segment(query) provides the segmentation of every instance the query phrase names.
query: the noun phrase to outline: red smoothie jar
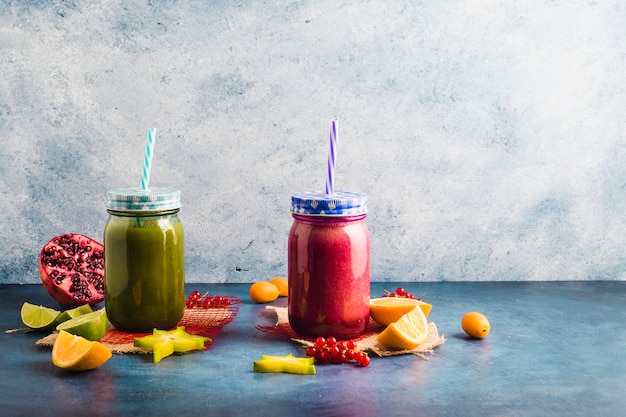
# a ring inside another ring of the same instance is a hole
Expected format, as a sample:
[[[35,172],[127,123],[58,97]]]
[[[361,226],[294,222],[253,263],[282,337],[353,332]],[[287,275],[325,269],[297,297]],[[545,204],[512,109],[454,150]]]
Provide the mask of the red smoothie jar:
[[[339,339],[348,339],[360,335],[366,328],[369,321],[370,275],[370,238],[365,219],[367,211],[367,197],[363,194],[339,191],[329,195],[321,192],[305,192],[292,195],[292,205],[291,210],[294,221],[289,233],[288,244],[288,314],[290,326],[300,335],[312,337],[333,336]]]

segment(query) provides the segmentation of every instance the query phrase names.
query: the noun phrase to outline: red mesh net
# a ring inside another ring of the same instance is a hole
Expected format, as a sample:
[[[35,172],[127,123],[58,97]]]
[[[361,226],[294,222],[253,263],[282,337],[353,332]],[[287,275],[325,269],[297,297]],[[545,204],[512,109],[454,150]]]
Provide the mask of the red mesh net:
[[[186,331],[191,334],[195,334],[213,338],[220,332],[222,328],[233,320],[236,316],[239,310],[241,303],[240,298],[235,296],[220,296],[229,301],[227,307],[211,308],[186,308],[184,316],[176,326],[184,326]],[[113,328],[107,330],[105,334],[99,341],[108,345],[114,345],[133,344],[134,338],[145,336],[145,333],[133,333],[123,332]]]

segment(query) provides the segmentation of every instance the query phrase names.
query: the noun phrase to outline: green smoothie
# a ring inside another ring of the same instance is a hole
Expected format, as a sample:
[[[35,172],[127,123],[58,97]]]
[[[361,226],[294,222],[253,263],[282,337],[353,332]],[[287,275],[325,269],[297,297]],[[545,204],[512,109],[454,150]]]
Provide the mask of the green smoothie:
[[[105,305],[109,321],[119,330],[134,332],[152,332],[153,328],[168,329],[176,325],[183,316],[185,307],[184,280],[184,240],[182,224],[177,215],[178,209],[164,212],[136,214],[131,215],[109,211],[110,216],[104,231],[105,283]]]

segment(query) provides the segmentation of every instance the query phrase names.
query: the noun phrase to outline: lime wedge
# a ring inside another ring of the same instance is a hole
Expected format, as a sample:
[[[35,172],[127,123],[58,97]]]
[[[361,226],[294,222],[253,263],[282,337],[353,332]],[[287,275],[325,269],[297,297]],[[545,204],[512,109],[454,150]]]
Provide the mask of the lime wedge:
[[[69,333],[80,336],[92,341],[98,341],[103,336],[106,331],[107,319],[106,314],[104,309],[80,315],[77,317],[64,322],[58,325],[55,329],[59,331],[63,330]]]
[[[72,309],[66,310],[60,313],[56,320],[57,325],[64,322],[77,317],[81,315],[93,312],[92,308],[88,303],[83,305]]]
[[[24,302],[21,309],[21,318],[24,324],[31,329],[42,330],[49,330],[53,329],[56,323],[56,319],[60,314],[60,312],[51,308],[36,305],[26,302]]]

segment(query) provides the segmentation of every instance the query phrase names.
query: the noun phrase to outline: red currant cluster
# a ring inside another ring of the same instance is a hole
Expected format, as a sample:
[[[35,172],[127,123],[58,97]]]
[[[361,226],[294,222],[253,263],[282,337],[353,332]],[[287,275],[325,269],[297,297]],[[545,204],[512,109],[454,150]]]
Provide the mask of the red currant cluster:
[[[227,297],[219,296],[212,296],[208,293],[202,294],[198,291],[194,289],[189,295],[185,303],[187,308],[226,308],[230,305],[230,301]]]
[[[315,340],[314,345],[307,348],[306,353],[308,357],[314,357],[317,362],[324,363],[342,364],[348,361],[353,361],[366,368],[370,363],[370,358],[367,353],[356,349],[356,344],[353,340],[343,341],[337,341],[335,337],[330,336],[329,338],[319,337]]]
[[[397,297],[415,299],[422,301],[421,300],[420,298],[416,298],[412,293],[406,291],[401,287],[397,287],[394,293],[384,289],[385,293],[382,297]]]

